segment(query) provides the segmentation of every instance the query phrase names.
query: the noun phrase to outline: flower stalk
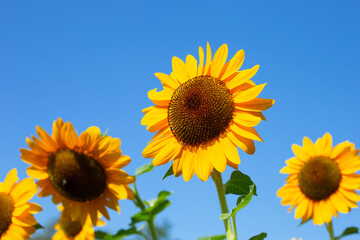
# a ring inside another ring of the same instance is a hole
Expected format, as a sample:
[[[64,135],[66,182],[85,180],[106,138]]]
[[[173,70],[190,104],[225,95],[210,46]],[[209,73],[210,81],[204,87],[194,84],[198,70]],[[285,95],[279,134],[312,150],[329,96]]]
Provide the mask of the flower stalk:
[[[135,200],[134,198],[134,201],[135,205],[139,207],[141,210],[145,210],[146,208],[142,200],[141,199],[137,190],[135,182],[133,183],[134,187],[133,192]],[[151,236],[153,240],[158,240],[155,229],[154,222],[154,218],[150,218],[147,222],[150,230]],[[147,239],[145,236],[144,237]]]
[[[221,175],[222,174],[215,169],[212,171],[211,176],[216,186],[217,191],[221,209],[222,214],[223,213],[229,213],[229,212],[226,200],[225,195],[224,187]],[[237,234],[233,232],[231,225],[230,218],[224,220],[224,222],[226,233],[227,240],[234,240],[238,239],[236,237]],[[235,223],[235,221],[233,218],[233,223]],[[236,228],[235,225],[234,228]]]
[[[330,240],[335,240],[334,234],[332,221],[331,221],[327,224],[325,224],[326,228],[329,233],[330,237]]]

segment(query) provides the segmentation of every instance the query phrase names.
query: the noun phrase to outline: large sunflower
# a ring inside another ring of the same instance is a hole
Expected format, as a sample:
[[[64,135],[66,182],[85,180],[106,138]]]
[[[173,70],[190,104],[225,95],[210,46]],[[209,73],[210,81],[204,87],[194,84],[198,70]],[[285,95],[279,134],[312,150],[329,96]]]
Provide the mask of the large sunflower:
[[[170,76],[162,73],[155,74],[162,83],[164,89],[158,93],[155,89],[148,92],[148,96],[155,105],[143,110],[145,114],[140,124],[147,125],[147,130],[157,133],[142,153],[144,157],[153,158],[153,164],[157,166],[165,164],[173,159],[173,171],[176,177],[182,174],[185,181],[189,181],[195,173],[201,180],[206,181],[214,168],[220,172],[224,172],[227,164],[236,169],[240,163],[237,146],[249,154],[254,154],[255,148],[253,140],[263,141],[253,127],[266,119],[261,112],[273,106],[274,100],[270,99],[257,98],[266,84],[256,85],[251,79],[260,67],[257,65],[250,69],[239,71],[244,59],[244,50],[239,50],[230,61],[226,62],[228,51],[227,45],[223,44],[216,52],[212,60],[211,48],[207,43],[207,52],[205,61],[203,48],[199,46],[199,65],[193,56],[187,55],[185,63],[177,57],[173,57],[172,62],[173,71]]]
[[[95,240],[95,232],[93,227],[91,223],[91,218],[88,216],[84,224],[81,223],[80,219],[72,219],[70,211],[68,209],[64,209],[63,206],[60,206],[59,209],[61,211],[61,215],[58,223],[54,227],[57,231],[52,238],[52,240]],[[97,226],[104,225],[104,222],[98,219]]]
[[[0,240],[16,240],[29,239],[31,234],[33,234],[36,230],[34,226],[38,223],[32,215],[42,210],[41,206],[34,203],[27,202],[35,195],[39,188],[35,184],[33,179],[29,178],[24,179],[17,183],[18,179],[16,169],[12,169],[8,174],[4,182],[0,184]]]
[[[314,145],[309,138],[304,137],[303,142],[303,147],[293,144],[292,149],[296,156],[286,161],[287,165],[279,171],[289,175],[284,186],[278,190],[277,195],[282,198],[281,205],[291,205],[289,211],[296,206],[295,215],[296,219],[302,218],[303,222],[311,218],[315,224],[321,225],[330,222],[333,216],[338,217],[338,212],[345,213],[349,212],[351,208],[357,208],[357,201],[360,201],[360,196],[355,190],[360,188],[360,175],[355,173],[360,169],[360,161],[359,150],[355,150],[354,144],[347,141],[339,144],[333,148],[331,135],[327,133],[321,138],[319,138]]]
[[[94,226],[97,222],[98,211],[109,220],[108,213],[105,206],[120,212],[118,199],[133,199],[133,195],[128,185],[134,181],[134,177],[130,176],[121,169],[128,164],[131,160],[128,156],[123,156],[120,149],[120,139],[107,136],[101,136],[99,128],[92,126],[78,136],[70,122],[64,123],[60,118],[53,123],[53,129],[52,136],[48,135],[39,125],[36,129],[40,139],[33,136],[31,141],[28,137],[26,140],[31,150],[21,149],[21,158],[26,162],[32,164],[27,170],[28,175],[37,179],[41,179],[36,183],[42,188],[38,195],[41,197],[52,195],[52,201],[56,204],[63,203],[65,208],[70,209],[73,219],[80,218],[82,223],[84,223],[89,213]]]

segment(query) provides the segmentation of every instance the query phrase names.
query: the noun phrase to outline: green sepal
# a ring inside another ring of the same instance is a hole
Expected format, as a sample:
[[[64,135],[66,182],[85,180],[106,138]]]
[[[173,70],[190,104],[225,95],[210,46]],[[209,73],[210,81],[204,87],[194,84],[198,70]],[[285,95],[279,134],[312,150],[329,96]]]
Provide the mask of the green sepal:
[[[100,138],[102,138],[108,135],[108,132],[109,128],[108,128],[105,130],[106,131],[100,134]]]
[[[196,240],[224,240],[226,239],[226,235],[217,235],[215,236],[208,236],[199,238]]]
[[[233,171],[229,180],[225,185],[225,194],[245,195],[249,194],[249,187],[254,184],[250,177],[247,175],[237,170]],[[256,185],[254,188],[254,195],[257,196],[256,189]]]
[[[162,179],[163,180],[168,177],[172,175],[174,175],[173,169],[173,165],[172,164]]]
[[[301,223],[297,226],[299,227],[303,225],[312,219],[310,218],[305,221],[301,221]]]
[[[44,227],[38,223],[37,224],[33,226],[36,230],[40,229],[44,229]]]
[[[248,240],[262,240],[266,238],[267,237],[267,233],[263,233],[265,232],[261,233],[258,235],[252,237]]]
[[[153,162],[150,162],[136,169],[135,176],[136,177],[143,174],[151,171],[152,169],[153,171],[154,165],[151,163]]]
[[[131,221],[131,225],[133,225],[139,222],[146,221],[150,221],[148,220],[154,219],[155,216],[169,206],[172,203],[166,198],[173,193],[166,191],[162,191],[158,194],[158,198],[143,202],[149,207],[142,211],[132,216]]]
[[[247,195],[243,195],[239,197],[237,201],[237,205],[236,207],[232,209],[231,213],[225,213],[220,215],[220,220],[225,220],[231,217],[235,216],[238,211],[243,208],[247,205],[248,205],[251,200],[252,197],[254,193],[255,188],[255,184],[253,184],[250,186],[250,190],[248,194]]]
[[[359,229],[356,227],[350,227],[346,228],[342,234],[340,236],[336,237],[335,236],[335,240],[338,240],[345,236],[347,236],[353,234],[359,234]]]
[[[130,235],[138,234],[141,235],[141,233],[137,231],[138,230],[134,227],[132,227],[128,229],[123,229],[118,231],[115,235],[113,235],[100,231],[96,231],[95,233],[95,237],[96,239],[109,240],[118,240]]]

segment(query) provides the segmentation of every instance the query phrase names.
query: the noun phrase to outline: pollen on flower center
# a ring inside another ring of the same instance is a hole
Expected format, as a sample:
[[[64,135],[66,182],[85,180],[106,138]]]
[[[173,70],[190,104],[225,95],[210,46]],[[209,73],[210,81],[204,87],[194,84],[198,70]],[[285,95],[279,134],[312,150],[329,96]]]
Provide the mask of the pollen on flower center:
[[[326,157],[321,156],[310,159],[302,168],[299,174],[299,186],[302,192],[308,197],[313,200],[320,200],[328,198],[332,194],[338,189],[341,179],[341,174],[338,165],[332,160]]]
[[[168,109],[168,120],[170,128],[175,137],[183,144],[188,145],[192,147],[196,147],[200,145],[211,141],[226,131],[230,122],[233,118],[234,107],[231,93],[224,83],[216,78],[209,76],[198,76],[180,85],[173,94]]]
[[[11,198],[11,197],[4,193],[0,193],[0,238],[2,234],[7,231],[9,227],[12,222],[11,220],[12,216],[12,213],[14,209],[14,204],[12,199]]]
[[[63,230],[68,237],[74,237],[80,233],[83,227],[79,218],[74,220],[71,218],[71,214],[69,210],[65,209],[64,209],[60,217],[59,222],[60,225],[62,230]]]
[[[50,180],[55,189],[66,198],[77,201],[83,202],[93,200],[102,194],[106,187],[106,175],[103,168],[94,158],[87,154],[78,152],[68,149],[62,149],[49,157],[49,162],[48,171]]]

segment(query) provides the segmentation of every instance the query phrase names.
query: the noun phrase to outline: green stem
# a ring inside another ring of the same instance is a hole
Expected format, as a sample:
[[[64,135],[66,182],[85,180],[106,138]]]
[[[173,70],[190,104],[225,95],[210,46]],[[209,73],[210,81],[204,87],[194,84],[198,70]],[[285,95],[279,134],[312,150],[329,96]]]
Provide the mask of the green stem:
[[[217,191],[221,209],[222,214],[223,213],[227,213],[229,212],[226,201],[224,188],[222,180],[221,173],[214,169],[212,173],[211,172],[211,176],[216,186]],[[230,220],[230,218],[224,220],[224,223],[226,232],[227,240],[236,240],[236,239],[232,231]]]
[[[145,210],[146,208],[142,200],[141,199],[137,190],[135,182],[132,184],[134,185],[134,189],[133,194],[134,192],[134,197],[139,206],[141,210]]]
[[[232,222],[234,230],[234,239],[237,239],[237,230],[236,225],[235,216],[236,215],[232,216]]]
[[[335,240],[333,229],[333,225],[331,220],[328,224],[325,224],[326,228],[329,233],[330,237],[330,240]]]
[[[136,204],[142,211],[146,209],[146,207],[142,200],[141,199],[137,190],[135,182],[133,183],[134,187],[134,192],[133,190],[134,198],[134,202],[138,204]],[[154,219],[152,218],[147,221],[151,234],[153,240],[157,240],[158,239],[156,233],[154,223]]]
[[[157,240],[157,236],[155,230],[154,222],[152,221],[155,219],[151,218],[148,222],[148,223],[150,230],[153,240]]]

